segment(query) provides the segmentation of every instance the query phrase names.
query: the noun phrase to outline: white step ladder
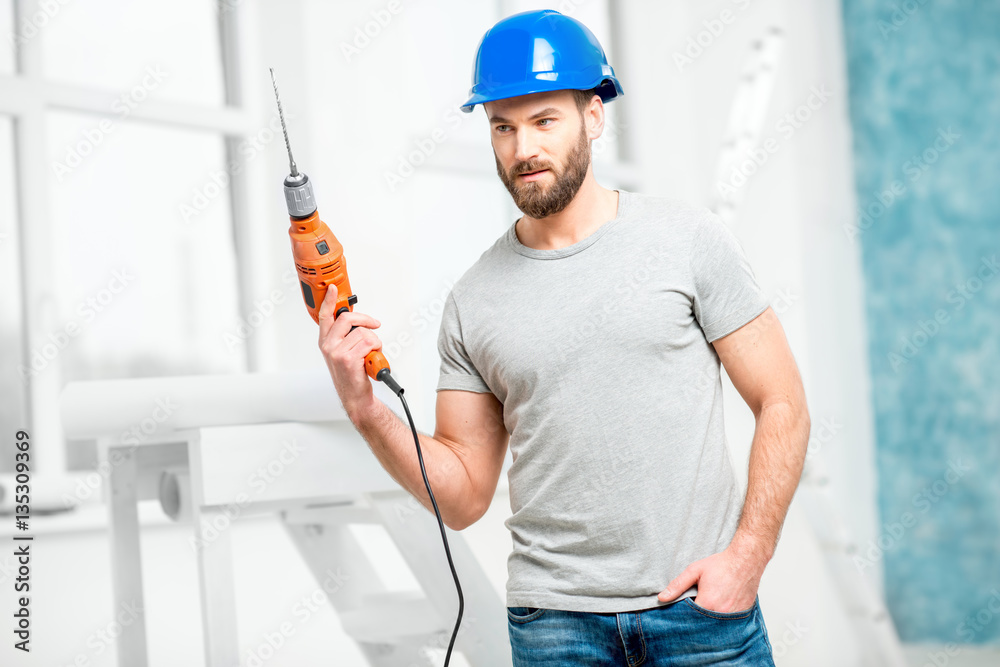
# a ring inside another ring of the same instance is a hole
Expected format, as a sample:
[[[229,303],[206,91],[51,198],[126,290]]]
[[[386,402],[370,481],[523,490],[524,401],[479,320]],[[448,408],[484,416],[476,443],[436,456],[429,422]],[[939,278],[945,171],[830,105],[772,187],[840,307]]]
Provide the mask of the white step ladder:
[[[829,478],[824,465],[822,452],[809,452],[801,482],[796,494],[812,529],[812,534],[824,557],[825,565],[836,585],[842,608],[850,620],[860,645],[866,649],[863,653],[863,667],[907,667],[908,663],[893,622],[880,597],[857,569],[852,558],[859,550],[837,510],[829,489]],[[737,86],[726,135],[720,155],[711,194],[711,209],[729,225],[735,220],[745,196],[746,187],[739,187],[728,197],[719,192],[718,183],[728,183],[735,167],[759,146],[767,111],[776,83],[776,74],[783,50],[784,34],[780,28],[772,25],[752,47],[752,52]]]
[[[321,586],[326,590],[346,633],[356,642],[372,667],[420,666],[435,667],[441,658],[431,656],[428,646],[443,654],[449,643],[458,612],[457,591],[447,562],[436,517],[401,490],[360,494],[356,502],[282,511],[283,525]],[[453,654],[453,665],[459,651],[472,667],[510,667],[511,657],[507,635],[505,606],[462,536],[446,527],[450,549],[464,594],[464,611]],[[422,589],[418,591],[389,591],[349,527],[353,524],[379,525],[387,531]]]
[[[862,646],[868,649],[863,653],[864,667],[908,667],[899,637],[891,617],[879,596],[855,565],[853,558],[858,552],[858,547],[837,510],[829,490],[829,478],[822,463],[821,452],[808,457],[797,495],[825,559],[825,563],[837,586],[842,606],[847,612]]]

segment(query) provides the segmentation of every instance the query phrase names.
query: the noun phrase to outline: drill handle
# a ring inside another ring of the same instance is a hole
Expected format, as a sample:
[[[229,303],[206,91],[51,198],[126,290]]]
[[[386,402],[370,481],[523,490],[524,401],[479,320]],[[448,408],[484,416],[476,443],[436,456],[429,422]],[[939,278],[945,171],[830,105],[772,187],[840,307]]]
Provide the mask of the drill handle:
[[[388,360],[380,350],[373,350],[365,356],[365,369],[367,374],[374,380],[379,381],[383,381],[385,376],[390,372],[390,366]],[[350,312],[349,308],[345,306],[338,309],[335,314],[335,319],[343,312]],[[349,333],[356,329],[358,325],[353,325],[350,330]],[[387,371],[380,378],[379,375],[382,370]]]

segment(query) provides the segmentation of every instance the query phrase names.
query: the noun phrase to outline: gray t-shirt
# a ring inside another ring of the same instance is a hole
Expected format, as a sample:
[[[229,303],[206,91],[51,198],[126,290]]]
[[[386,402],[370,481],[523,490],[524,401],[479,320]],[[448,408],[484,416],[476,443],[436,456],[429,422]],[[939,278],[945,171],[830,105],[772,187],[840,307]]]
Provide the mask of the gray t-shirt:
[[[508,560],[507,605],[594,612],[631,611],[661,606],[656,595],[691,562],[726,549],[735,532],[743,500],[729,454],[724,429],[720,361],[711,343],[760,315],[768,306],[740,244],[723,222],[709,210],[677,200],[620,191],[617,215],[580,242],[559,249],[537,250],[520,244],[513,225],[459,278],[446,301],[438,341],[442,367],[437,388],[492,393],[501,401],[513,459],[508,475],[512,516],[505,521],[514,545]]]

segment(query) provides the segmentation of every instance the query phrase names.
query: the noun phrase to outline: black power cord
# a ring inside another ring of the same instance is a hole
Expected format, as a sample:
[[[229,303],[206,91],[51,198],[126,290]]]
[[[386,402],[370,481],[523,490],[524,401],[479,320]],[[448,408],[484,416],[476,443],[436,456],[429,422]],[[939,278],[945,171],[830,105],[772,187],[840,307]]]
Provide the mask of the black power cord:
[[[426,473],[418,433],[406,401],[403,395],[403,389],[389,376],[388,369],[384,369],[378,373],[379,379],[389,386],[397,395],[401,401],[413,435],[423,480],[432,504],[439,526],[449,566],[455,582],[459,600],[459,608],[458,615],[445,658],[444,667],[448,667],[452,652],[464,611],[464,598],[460,582],[453,561],[443,521]]]

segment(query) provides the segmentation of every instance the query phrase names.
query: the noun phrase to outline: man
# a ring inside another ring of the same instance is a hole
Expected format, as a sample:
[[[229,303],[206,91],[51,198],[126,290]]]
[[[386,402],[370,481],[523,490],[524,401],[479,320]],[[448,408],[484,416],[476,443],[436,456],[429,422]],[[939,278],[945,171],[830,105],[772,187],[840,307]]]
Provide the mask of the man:
[[[434,438],[420,435],[428,475],[445,523],[458,531],[480,519],[491,503],[509,441],[513,461],[509,474],[513,549],[508,561],[508,626],[515,665],[774,665],[756,593],[801,473],[810,426],[802,384],[780,324],[764,298],[740,245],[720,220],[703,207],[601,187],[592,176],[589,144],[603,133],[605,102],[624,94],[597,40],[584,25],[555,11],[539,11],[509,16],[486,33],[479,48],[467,112],[480,103],[486,111],[499,176],[523,214],[456,283],[445,305],[438,342],[441,359]],[[430,509],[408,428],[373,395],[362,358],[382,345],[373,331],[380,323],[358,311],[331,318],[334,295],[323,304],[320,343],[339,394],[352,421],[392,476]],[[740,495],[724,435],[720,362],[756,417],[745,500]]]

